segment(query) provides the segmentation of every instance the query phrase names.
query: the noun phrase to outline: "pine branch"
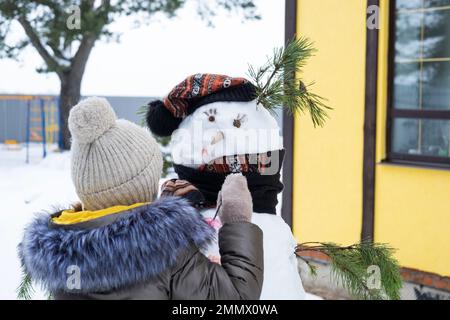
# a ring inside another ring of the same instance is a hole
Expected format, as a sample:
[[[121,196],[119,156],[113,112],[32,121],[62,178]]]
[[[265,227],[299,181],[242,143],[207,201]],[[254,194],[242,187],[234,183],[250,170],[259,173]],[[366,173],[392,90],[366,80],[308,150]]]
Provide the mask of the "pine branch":
[[[22,277],[21,282],[18,288],[17,289],[17,295],[18,299],[25,300],[31,300],[34,293],[34,290],[31,278],[27,272],[22,268]]]
[[[361,299],[367,299],[376,300],[388,298],[391,299],[400,299],[400,290],[402,286],[402,281],[398,263],[393,256],[394,250],[384,244],[365,242],[348,246],[340,246],[333,243],[311,242],[307,242],[298,245],[296,249],[297,255],[305,251],[313,251],[322,253],[329,256],[333,279],[343,285],[353,297]],[[369,276],[368,271],[370,266],[376,266],[380,269],[379,287],[368,286]]]
[[[291,42],[284,48],[275,48],[272,58],[269,58],[265,65],[257,69],[250,65],[248,70],[248,74],[256,86],[257,96],[257,102],[271,112],[274,113],[277,108],[285,108],[289,114],[293,115],[299,112],[309,112],[314,126],[323,126],[327,117],[327,110],[332,109],[325,104],[325,99],[309,91],[311,85],[305,85],[301,80],[296,77],[301,72],[307,61],[315,51],[309,39],[305,38],[301,38]]]
[[[142,126],[146,126],[146,117],[149,107],[148,105],[143,105],[139,107],[136,113],[136,114],[140,119],[140,125]]]
[[[314,265],[308,260],[307,260],[304,258],[300,256],[298,256],[308,267],[310,271],[310,274],[314,277],[318,276],[317,275],[317,267]]]

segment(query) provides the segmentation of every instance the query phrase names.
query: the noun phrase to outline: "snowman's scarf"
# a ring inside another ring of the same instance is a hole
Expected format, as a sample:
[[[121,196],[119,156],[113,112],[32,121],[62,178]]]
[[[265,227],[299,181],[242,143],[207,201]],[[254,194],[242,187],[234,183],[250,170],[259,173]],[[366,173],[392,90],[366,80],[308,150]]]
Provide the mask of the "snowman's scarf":
[[[272,151],[272,155],[275,151],[279,156],[279,160],[273,174],[267,174],[261,173],[261,170],[253,170],[241,171],[243,175],[247,178],[248,186],[252,196],[253,202],[253,211],[259,213],[265,213],[276,214],[277,196],[283,189],[283,185],[280,180],[280,170],[285,151],[283,150]],[[218,194],[227,175],[235,172],[236,167],[228,166],[229,170],[223,171],[224,165],[220,166],[221,171],[211,171],[212,166],[208,166],[209,170],[201,170],[175,164],[174,168],[180,179],[187,180],[202,192],[206,200],[206,207],[215,207]],[[256,166],[261,168],[261,165],[256,164]],[[251,168],[252,165],[247,167]]]

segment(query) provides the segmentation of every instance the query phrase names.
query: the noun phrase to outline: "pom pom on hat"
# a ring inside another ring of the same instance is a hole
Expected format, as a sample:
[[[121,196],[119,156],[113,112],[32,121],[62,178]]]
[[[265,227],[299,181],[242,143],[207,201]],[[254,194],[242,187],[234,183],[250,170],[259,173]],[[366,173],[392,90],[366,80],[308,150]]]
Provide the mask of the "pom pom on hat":
[[[80,143],[91,143],[97,139],[116,124],[116,115],[114,111],[107,100],[103,98],[93,97],[83,100],[71,109],[69,117],[69,129],[74,139]]]
[[[161,100],[156,100],[149,103],[146,115],[146,119],[147,125],[152,132],[156,135],[162,137],[169,136],[177,129],[180,124],[182,120],[181,118],[175,118],[171,113],[165,106]]]

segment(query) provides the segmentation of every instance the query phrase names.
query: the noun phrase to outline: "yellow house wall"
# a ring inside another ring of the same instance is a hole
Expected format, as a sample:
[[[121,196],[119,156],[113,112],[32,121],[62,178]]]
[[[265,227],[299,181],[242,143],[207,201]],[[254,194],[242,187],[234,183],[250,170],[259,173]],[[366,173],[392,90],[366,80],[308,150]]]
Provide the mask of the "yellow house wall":
[[[365,74],[365,52],[366,34],[365,1],[357,0],[298,0],[297,25],[297,35],[307,36],[313,40],[318,52],[309,62],[301,76],[307,82],[316,81],[313,91],[329,99],[328,104],[335,109],[330,112],[330,118],[323,128],[313,128],[308,114],[296,117],[294,137],[294,176],[293,223],[294,233],[298,241],[330,241],[347,244],[359,241],[362,222],[362,170]]]
[[[334,108],[324,128],[314,129],[307,114],[295,118],[294,146],[294,174],[293,223],[294,233],[298,241],[331,241],[346,244],[360,240],[362,220],[362,171],[366,37],[365,19],[366,1],[356,0],[298,0],[297,25],[297,34],[309,37],[314,41],[318,52],[309,62],[301,76],[306,82],[315,81],[314,91],[329,99],[329,105]],[[443,170],[389,165],[380,163],[386,156],[386,128],[388,69],[388,29],[389,1],[382,0],[380,11],[377,127],[375,201],[375,241],[389,243],[398,250],[396,256],[402,266],[413,268],[450,277],[450,251],[447,247],[450,243],[450,170]]]
[[[450,277],[450,251],[447,247],[450,243],[450,170],[443,170],[378,164],[376,168],[375,241],[389,243],[398,250],[397,257],[401,265]],[[377,133],[377,162],[385,158],[387,89],[388,14],[389,12],[388,1],[381,1],[381,26],[380,30],[378,98]]]

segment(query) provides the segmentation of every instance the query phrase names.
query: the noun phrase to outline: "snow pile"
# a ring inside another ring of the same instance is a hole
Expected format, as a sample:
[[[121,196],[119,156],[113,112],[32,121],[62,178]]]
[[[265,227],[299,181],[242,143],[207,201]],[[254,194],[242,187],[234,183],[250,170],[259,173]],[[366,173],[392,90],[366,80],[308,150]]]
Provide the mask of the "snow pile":
[[[21,275],[20,263],[17,256],[17,245],[21,239],[25,225],[30,222],[34,214],[46,209],[50,210],[56,205],[66,206],[76,201],[77,197],[70,178],[70,152],[61,153],[49,152],[48,157],[42,160],[42,145],[31,145],[30,150],[30,164],[25,164],[26,154],[25,148],[18,150],[9,150],[4,146],[0,144],[0,191],[2,207],[0,215],[0,241],[1,245],[0,254],[0,299],[16,299],[16,289],[20,283]],[[39,291],[33,296],[37,298],[47,298],[43,292]]]

